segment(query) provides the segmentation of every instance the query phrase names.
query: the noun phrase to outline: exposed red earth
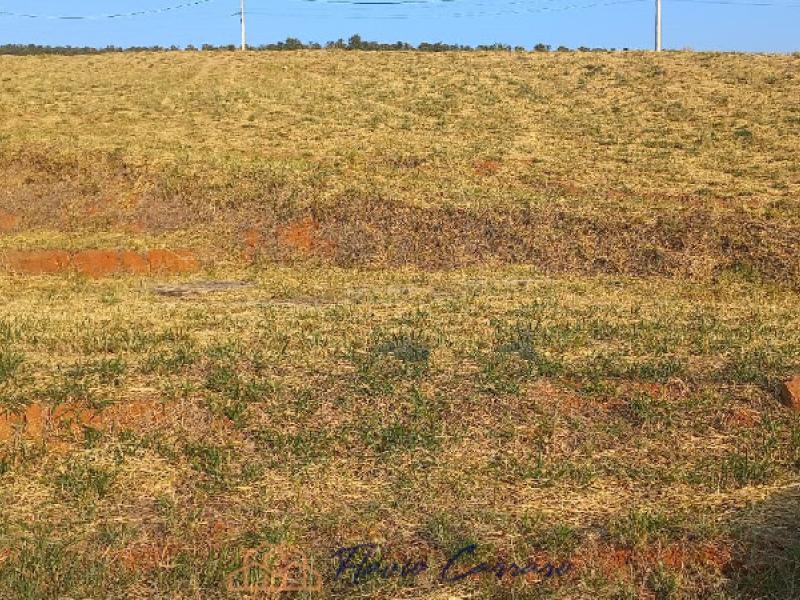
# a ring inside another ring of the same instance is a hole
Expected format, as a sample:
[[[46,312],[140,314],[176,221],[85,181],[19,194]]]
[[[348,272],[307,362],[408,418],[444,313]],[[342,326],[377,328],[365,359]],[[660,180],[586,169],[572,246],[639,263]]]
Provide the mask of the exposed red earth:
[[[650,544],[640,548],[614,547],[600,547],[597,552],[587,556],[579,555],[572,557],[570,561],[573,565],[575,572],[597,569],[606,577],[612,579],[627,578],[637,567],[641,568],[650,565],[663,565],[671,569],[699,568],[712,569],[721,572],[730,566],[732,561],[732,548],[723,544],[710,542],[675,542],[668,544]]]
[[[16,230],[19,225],[20,221],[19,217],[10,213],[0,210],[0,233],[7,233]]]
[[[118,274],[187,274],[199,270],[200,266],[199,260],[193,252],[183,249],[168,250],[162,249],[139,253],[126,250],[104,249],[70,252],[59,250],[11,250],[0,254],[0,267],[9,272],[32,275],[77,272],[93,278],[98,278]]]
[[[249,228],[244,232],[243,239],[244,250],[243,251],[243,255],[246,260],[253,260],[256,256],[260,247],[262,246],[264,241],[262,232],[257,228]]]
[[[304,254],[318,254],[324,256],[328,256],[332,254],[334,249],[334,244],[321,236],[319,223],[311,217],[308,217],[279,228],[277,232],[277,239],[280,244],[285,247]]]
[[[72,266],[77,271],[91,277],[100,277],[107,276],[120,271],[122,266],[120,252],[111,250],[89,250],[76,253],[72,258]]]
[[[147,256],[131,251],[124,250],[120,252],[120,261],[122,270],[127,273],[136,274],[148,274],[150,271],[150,265]]]
[[[0,411],[0,442],[5,442],[16,436],[31,440],[44,440],[51,437],[59,437],[66,433],[80,434],[82,427],[88,426],[99,429],[106,429],[131,425],[143,420],[148,421],[155,421],[163,416],[163,405],[154,401],[135,401],[114,405],[104,410],[95,410],[73,403],[67,403],[51,406],[39,403],[33,403],[18,411]]]
[[[70,254],[64,251],[54,250],[13,250],[5,252],[0,260],[7,270],[27,274],[53,274],[66,271],[69,267],[70,259]]]
[[[501,165],[499,162],[492,160],[483,160],[481,161],[475,162],[473,166],[475,171],[477,174],[485,176],[497,174],[501,170]]]
[[[800,412],[800,375],[795,375],[795,376],[781,384],[781,398],[784,404],[791,409]]]
[[[75,251],[59,250],[22,250],[18,249],[0,250],[0,271],[26,275],[42,275],[75,272],[91,278],[99,278],[122,274],[148,275],[153,274],[189,274],[199,270],[200,262],[196,254],[188,249],[157,249],[141,252],[108,248]],[[246,230],[242,237],[242,257],[247,261],[254,261],[263,249],[274,244],[283,249],[300,255],[330,257],[336,246],[321,235],[319,223],[310,216],[278,227],[270,244],[262,229],[253,227]],[[8,233],[18,228],[20,221],[18,217],[0,211],[0,232]]]
[[[149,264],[150,272],[161,273],[170,273],[181,274],[193,272],[199,270],[199,263],[197,258],[191,251],[185,250],[151,250],[147,255],[147,260]]]

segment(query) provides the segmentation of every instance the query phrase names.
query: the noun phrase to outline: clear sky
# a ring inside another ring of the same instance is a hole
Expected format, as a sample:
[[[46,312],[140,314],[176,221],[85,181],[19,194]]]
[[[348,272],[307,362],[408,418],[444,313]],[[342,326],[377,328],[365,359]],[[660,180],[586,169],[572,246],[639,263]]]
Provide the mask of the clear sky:
[[[655,0],[636,0],[614,4],[607,0],[247,0],[249,42],[255,45],[282,40],[289,36],[321,43],[359,33],[364,39],[382,41],[437,41],[474,45],[493,42],[530,47],[540,42],[552,45],[628,48],[652,48]],[[0,0],[0,43],[30,43],[79,46],[188,45],[239,43],[239,0],[9,0]],[[800,51],[800,0],[663,0],[664,47],[668,49],[727,50],[770,52]],[[198,1],[206,3],[133,17],[66,20],[14,16],[1,13],[56,16],[95,16],[161,9]]]

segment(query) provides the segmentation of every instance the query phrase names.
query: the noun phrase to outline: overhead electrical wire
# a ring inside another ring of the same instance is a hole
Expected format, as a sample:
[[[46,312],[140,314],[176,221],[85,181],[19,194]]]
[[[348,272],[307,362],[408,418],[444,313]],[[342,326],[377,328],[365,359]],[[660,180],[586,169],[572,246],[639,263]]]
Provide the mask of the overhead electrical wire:
[[[539,0],[547,5],[528,6],[529,2],[522,2],[518,0],[506,3],[516,7],[503,7],[494,9],[474,8],[460,8],[448,14],[448,18],[467,18],[524,14],[575,10],[618,5],[636,4],[650,0],[611,0],[561,5],[557,4],[558,0]],[[326,4],[347,5],[357,7],[373,5],[385,5],[390,6],[414,4],[440,8],[446,6],[451,8],[461,4],[452,0],[433,1],[429,0],[299,0],[303,3],[322,5]],[[793,8],[800,7],[800,4],[771,2],[764,0],[670,0],[676,2],[702,4],[722,4],[760,7],[764,6]],[[259,15],[278,16],[275,11],[254,9],[248,11],[248,15]],[[371,14],[369,15],[339,15],[339,18],[369,19],[381,17]],[[395,14],[391,15],[383,15],[383,18],[402,19],[410,18],[408,14]],[[480,2],[477,6],[487,6],[487,4]]]
[[[185,3],[159,8],[142,10],[124,13],[117,13],[98,15],[48,15],[24,13],[19,13],[7,11],[0,11],[0,16],[4,16],[35,19],[64,20],[94,20],[124,18],[136,17],[166,13],[172,11],[190,8],[215,2],[219,0],[193,0]]]
[[[799,8],[800,8],[800,4],[796,3],[786,3],[759,1],[714,0],[670,0],[670,1],[683,3],[698,4],[706,4],[725,5],[742,6],[765,7]]]
[[[596,7],[642,3],[650,0],[613,0],[599,1],[582,4],[554,5],[559,0],[540,0],[552,4],[547,6],[511,8],[492,10],[466,8],[450,14],[447,16],[457,18],[485,16],[498,16],[510,14],[520,14],[544,12],[555,12]],[[304,2],[320,4],[330,4],[360,6],[377,4],[373,2],[365,2],[361,0],[303,0]],[[452,7],[456,2],[427,2],[423,0],[417,0],[414,4],[423,5],[446,4]],[[248,10],[247,15],[275,15],[273,11]],[[380,2],[380,4],[408,4],[412,2]],[[407,15],[396,15],[392,18],[407,18]],[[521,5],[521,2],[512,2],[508,4]],[[344,14],[342,18],[348,18]],[[372,18],[372,16],[363,18]],[[235,15],[239,15],[238,11]]]
[[[210,4],[219,0],[194,0],[166,7],[128,12],[97,15],[53,15],[16,12],[0,10],[0,16],[30,19],[65,20],[69,21],[114,19],[129,18],[160,14]],[[456,0],[300,0],[306,4],[330,5],[367,7],[372,6],[395,6],[422,5],[431,6],[435,5],[453,7],[462,4]],[[465,12],[455,12],[451,16],[458,17],[487,16],[509,14],[521,14],[525,12],[540,12],[552,10],[566,10],[623,4],[630,4],[642,2],[647,0],[611,0],[604,2],[595,2],[580,5],[575,4],[557,8],[546,7],[497,10],[476,10],[467,8]],[[248,10],[248,15],[276,15],[275,11],[255,10]],[[518,0],[513,0],[507,3],[513,5],[521,5],[525,3]],[[393,15],[392,18],[408,18],[408,15]],[[559,0],[541,0],[545,2],[555,2]],[[239,16],[239,11],[228,16]],[[345,18],[352,18],[352,15],[341,15]],[[479,6],[486,5],[479,2]]]
[[[432,6],[457,8],[449,17],[465,18],[548,12],[557,12],[627,4],[637,4],[648,0],[616,0],[598,1],[582,4],[557,5],[558,0],[539,0],[549,5],[531,7],[526,0],[511,0],[506,3],[507,7],[496,9],[461,8],[459,0],[298,0],[305,4],[330,5],[363,7]],[[221,0],[193,0],[160,8],[138,10],[130,12],[95,15],[54,15],[25,13],[0,10],[0,16],[33,19],[62,20],[96,20],[130,18],[161,14],[211,4]],[[784,3],[765,0],[670,0],[686,4],[792,8],[800,8],[800,3]],[[248,10],[248,15],[277,15],[273,10]],[[403,19],[410,17],[406,13],[405,14],[384,15],[384,18]],[[375,18],[376,14],[367,16],[340,15],[344,18]],[[488,3],[478,2],[476,6],[487,7]],[[239,16],[239,11],[228,16]],[[510,8],[509,4],[519,8]]]

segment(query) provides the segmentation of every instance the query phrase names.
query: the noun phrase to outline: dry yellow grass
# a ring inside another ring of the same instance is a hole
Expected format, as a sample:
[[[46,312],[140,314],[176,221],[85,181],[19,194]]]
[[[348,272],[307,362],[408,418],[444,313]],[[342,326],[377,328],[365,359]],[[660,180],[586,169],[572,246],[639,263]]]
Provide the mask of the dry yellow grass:
[[[798,595],[800,420],[776,401],[774,384],[800,368],[800,294],[797,57],[693,54],[297,53],[144,54],[0,59],[0,215],[7,214],[0,250],[191,247],[207,260],[200,274],[163,281],[145,278],[0,277],[0,598],[228,598],[224,580],[251,547],[293,544],[312,559],[325,580],[320,598],[789,598]],[[450,584],[436,580],[437,570],[452,552],[474,542],[482,559],[571,561],[565,575],[526,581],[484,573]],[[428,557],[432,568],[418,578],[335,578],[335,549],[367,542],[381,545],[386,561]]]
[[[577,271],[707,277],[729,270],[793,284],[800,276],[797,256],[800,116],[797,98],[799,57],[676,53],[661,56],[639,53],[576,54],[279,52],[104,55],[83,57],[0,57],[4,85],[0,89],[0,170],[5,204],[37,231],[106,232],[112,228],[180,235],[208,254],[234,256],[246,228],[258,228],[270,238],[282,224],[313,215],[336,250],[327,259],[341,266],[413,264],[427,268],[498,262],[537,262],[545,272]],[[268,258],[281,258],[281,253],[267,249]]]
[[[314,202],[333,202],[350,189],[372,190],[413,203],[437,206],[444,201],[467,206],[514,203],[549,185],[579,186],[602,197],[608,191],[683,197],[697,194],[736,203],[750,197],[760,209],[766,200],[796,197],[799,185],[796,160],[800,125],[796,95],[800,58],[783,56],[671,54],[597,54],[409,53],[286,52],[241,54],[230,53],[105,55],[88,57],[1,57],[4,87],[0,99],[4,119],[0,131],[8,148],[48,149],[82,163],[88,154],[103,152],[154,170],[180,168],[223,186],[241,182],[250,170],[264,169],[274,176],[321,192]],[[475,172],[476,161],[498,161],[494,178]],[[235,189],[240,194],[263,194],[265,190]]]
[[[791,559],[798,546],[780,525],[798,517],[792,502],[800,462],[800,422],[776,402],[768,385],[800,366],[798,297],[750,284],[698,285],[602,278],[540,278],[527,269],[427,274],[387,271],[368,273],[280,268],[247,273],[253,286],[205,293],[190,281],[163,285],[143,280],[5,279],[2,289],[3,402],[10,413],[32,414],[27,406],[71,405],[73,418],[51,418],[49,430],[32,432],[18,421],[16,434],[6,437],[0,493],[3,510],[1,545],[8,557],[0,569],[0,588],[7,597],[226,597],[223,578],[246,550],[262,542],[295,544],[315,559],[326,580],[324,597],[434,597],[442,593],[491,597],[637,597],[671,589],[669,597],[747,597],[773,588],[778,597],[797,582]],[[335,584],[331,555],[337,548],[367,542],[381,544],[392,559],[425,556],[439,566],[453,550],[474,541],[484,556],[523,562],[530,555],[572,561],[575,570],[548,583],[521,585],[485,576],[443,587],[432,572],[400,586],[393,580]]]

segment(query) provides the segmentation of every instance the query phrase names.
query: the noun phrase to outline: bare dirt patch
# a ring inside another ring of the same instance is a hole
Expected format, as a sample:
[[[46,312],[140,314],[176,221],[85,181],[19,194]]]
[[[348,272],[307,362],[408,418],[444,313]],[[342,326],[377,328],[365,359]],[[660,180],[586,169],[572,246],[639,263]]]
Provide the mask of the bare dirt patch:
[[[171,568],[174,559],[183,548],[171,542],[161,542],[141,543],[125,548],[117,553],[116,558],[125,570],[129,572],[150,572],[157,569]]]
[[[319,223],[311,217],[307,217],[277,229],[277,239],[280,245],[286,248],[299,253],[309,255],[331,256],[335,248],[334,244],[321,236]]]
[[[77,253],[72,258],[72,264],[76,271],[91,277],[103,277],[118,272],[122,269],[122,265],[120,252],[112,250],[89,250]]]
[[[0,266],[11,272],[31,275],[76,272],[92,278],[97,278],[120,274],[186,274],[196,272],[201,267],[197,256],[189,250],[153,250],[143,254],[124,250],[99,249],[79,251],[71,253],[63,250],[10,250],[0,257]]]
[[[148,252],[147,257],[151,272],[160,273],[173,273],[177,274],[190,273],[199,270],[199,263],[197,258],[191,251],[185,250],[152,250]]]
[[[257,228],[249,228],[244,233],[242,239],[244,248],[243,251],[243,257],[247,260],[253,260],[258,253],[264,242],[263,232]]]
[[[70,255],[66,251],[50,250],[34,250],[30,251],[8,251],[3,258],[3,262],[7,269],[14,272],[29,274],[53,274],[63,272],[68,269],[70,261]]]
[[[0,414],[0,443],[9,441],[16,436],[26,439],[41,440],[66,434],[79,435],[84,427],[91,427],[99,429],[116,429],[133,426],[144,421],[157,423],[163,416],[163,405],[154,401],[140,400],[115,404],[104,410],[91,408],[75,403],[68,403],[51,406],[39,403],[33,403],[19,411],[5,411]]]
[[[782,402],[788,407],[793,410],[800,412],[800,375],[797,375],[792,378],[782,383],[780,393]]]
[[[4,211],[0,211],[0,233],[6,233],[11,232],[17,229],[20,223],[21,219],[17,216],[10,213]]]
[[[148,261],[146,257],[135,252],[131,251],[120,251],[120,262],[122,270],[127,273],[136,274],[148,274],[150,269]]]
[[[732,547],[716,541],[706,542],[675,542],[667,544],[656,543],[637,548],[600,546],[596,552],[575,556],[571,561],[579,571],[596,567],[607,579],[627,579],[636,571],[648,571],[660,565],[676,570],[683,570],[689,568],[702,568],[722,572],[730,566],[732,559]]]
[[[490,160],[482,160],[474,163],[473,167],[476,173],[480,175],[487,176],[496,174],[501,170],[501,165],[498,161]]]

